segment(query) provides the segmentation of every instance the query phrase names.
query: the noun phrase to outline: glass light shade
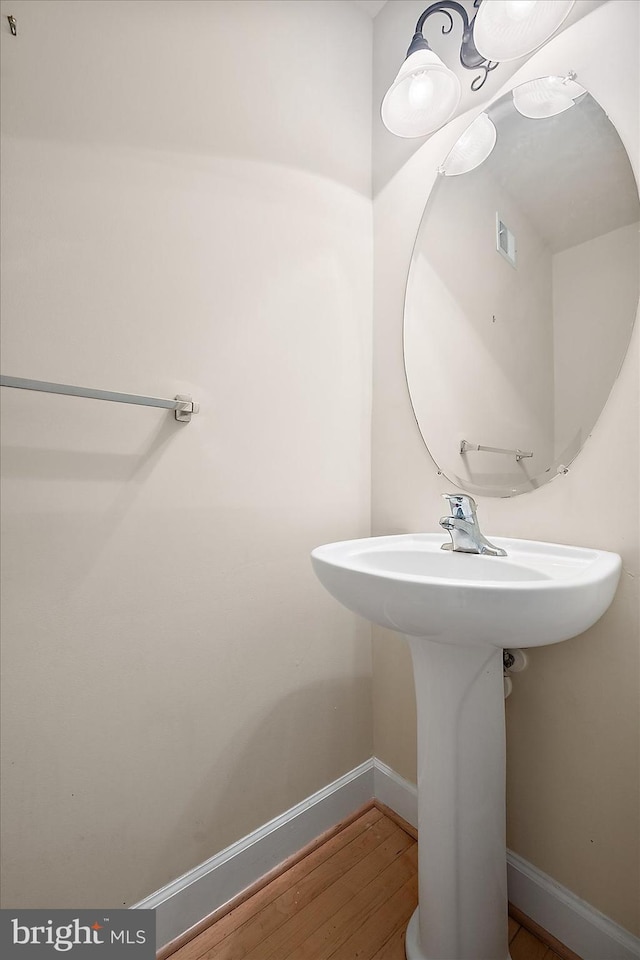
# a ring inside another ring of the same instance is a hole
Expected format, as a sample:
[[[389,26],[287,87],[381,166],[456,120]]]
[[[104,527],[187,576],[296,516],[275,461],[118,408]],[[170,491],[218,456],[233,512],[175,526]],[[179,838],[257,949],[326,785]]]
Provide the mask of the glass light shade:
[[[480,54],[488,60],[501,62],[517,59],[532,52],[552,36],[566,18],[574,4],[575,0],[482,0],[474,22],[473,33],[475,45]]]
[[[486,113],[481,113],[470,125],[456,142],[443,163],[442,170],[445,176],[455,176],[467,173],[474,169],[486,160],[494,148],[497,137],[497,132],[493,123]]]
[[[445,124],[452,116],[460,100],[461,92],[459,79],[438,57],[433,51],[422,49],[409,55],[402,65],[394,82],[385,95],[381,109],[382,120],[389,131],[397,136],[408,138],[425,136]]]
[[[556,76],[547,76],[520,85],[513,90],[513,99],[515,107],[521,115],[533,119],[543,119],[556,115],[573,106],[576,99],[586,92],[584,88],[574,81]]]

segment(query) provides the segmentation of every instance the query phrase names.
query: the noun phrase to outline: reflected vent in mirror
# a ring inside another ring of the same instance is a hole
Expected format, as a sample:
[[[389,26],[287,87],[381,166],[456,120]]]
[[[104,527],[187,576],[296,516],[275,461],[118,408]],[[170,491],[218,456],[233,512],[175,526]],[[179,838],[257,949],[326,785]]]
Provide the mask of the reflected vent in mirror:
[[[515,236],[501,219],[499,214],[496,212],[496,239],[497,249],[508,261],[515,269],[516,263],[516,245]]]

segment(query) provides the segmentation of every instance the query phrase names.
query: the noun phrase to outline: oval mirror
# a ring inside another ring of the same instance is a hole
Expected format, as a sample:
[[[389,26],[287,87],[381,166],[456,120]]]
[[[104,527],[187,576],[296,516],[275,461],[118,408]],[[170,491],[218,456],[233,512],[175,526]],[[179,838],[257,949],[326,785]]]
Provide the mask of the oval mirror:
[[[534,489],[565,470],[581,449],[605,404],[626,352],[637,311],[640,279],[639,204],[635,178],[623,144],[605,112],[572,76],[542,79],[521,85],[491,105],[464,133],[442,163],[420,225],[410,267],[405,306],[404,333],[405,368],[412,405],[422,436],[439,470],[453,483],[472,493],[507,497]]]

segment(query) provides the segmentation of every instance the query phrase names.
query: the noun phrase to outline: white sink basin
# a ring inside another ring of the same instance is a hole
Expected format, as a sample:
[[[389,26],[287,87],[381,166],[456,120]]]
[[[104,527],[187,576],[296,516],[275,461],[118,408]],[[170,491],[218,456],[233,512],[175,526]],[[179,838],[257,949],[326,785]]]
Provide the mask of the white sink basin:
[[[408,534],[339,542],[319,547],[312,552],[313,569],[326,589],[341,603],[371,621],[411,636],[422,636],[442,642],[503,647],[530,647],[556,643],[584,632],[599,619],[611,603],[620,577],[621,561],[617,554],[592,549],[513,539],[491,538],[494,544],[507,550],[507,557],[479,556],[440,549],[450,538],[437,534]]]

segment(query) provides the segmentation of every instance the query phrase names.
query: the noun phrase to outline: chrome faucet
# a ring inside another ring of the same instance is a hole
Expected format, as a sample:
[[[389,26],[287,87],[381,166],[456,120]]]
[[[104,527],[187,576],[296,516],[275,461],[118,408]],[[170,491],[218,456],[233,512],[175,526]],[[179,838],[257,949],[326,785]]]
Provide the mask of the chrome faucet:
[[[439,521],[441,526],[449,532],[452,542],[443,544],[442,549],[475,554],[481,554],[493,556],[507,556],[506,551],[490,543],[481,532],[478,523],[476,513],[476,504],[473,498],[467,495],[446,494],[442,496],[449,502],[451,515],[444,517]]]

